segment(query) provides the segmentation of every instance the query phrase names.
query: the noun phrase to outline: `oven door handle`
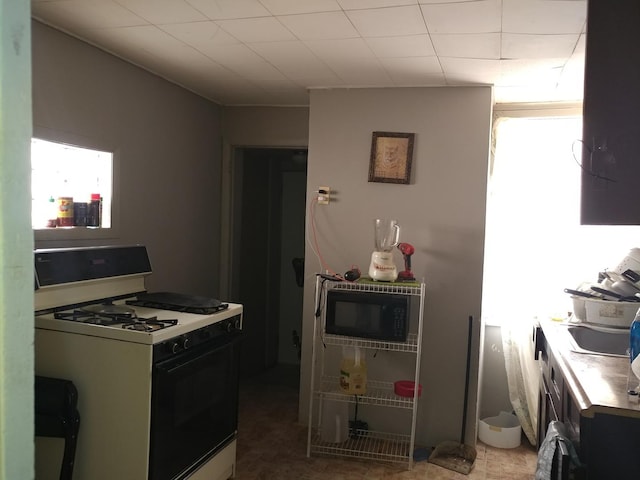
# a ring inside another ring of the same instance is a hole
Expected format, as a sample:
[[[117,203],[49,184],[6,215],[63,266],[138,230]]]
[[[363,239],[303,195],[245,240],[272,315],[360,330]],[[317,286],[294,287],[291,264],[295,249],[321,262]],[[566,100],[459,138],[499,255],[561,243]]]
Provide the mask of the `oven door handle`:
[[[177,356],[158,363],[154,367],[158,372],[166,375],[170,375],[180,369],[187,368],[196,363],[201,361],[206,358],[217,353],[222,350],[233,346],[240,340],[242,335],[238,332],[226,337],[224,341],[215,343],[214,345],[209,345],[209,348],[196,347],[192,350],[187,350]]]

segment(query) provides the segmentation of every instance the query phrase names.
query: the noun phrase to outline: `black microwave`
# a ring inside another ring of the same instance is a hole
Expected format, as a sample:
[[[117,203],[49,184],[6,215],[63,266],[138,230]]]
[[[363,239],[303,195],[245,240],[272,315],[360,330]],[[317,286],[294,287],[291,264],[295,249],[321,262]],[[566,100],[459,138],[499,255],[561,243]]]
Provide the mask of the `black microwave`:
[[[406,342],[409,328],[410,296],[381,293],[333,290],[329,290],[327,294],[325,331],[329,334],[357,337],[388,341]]]

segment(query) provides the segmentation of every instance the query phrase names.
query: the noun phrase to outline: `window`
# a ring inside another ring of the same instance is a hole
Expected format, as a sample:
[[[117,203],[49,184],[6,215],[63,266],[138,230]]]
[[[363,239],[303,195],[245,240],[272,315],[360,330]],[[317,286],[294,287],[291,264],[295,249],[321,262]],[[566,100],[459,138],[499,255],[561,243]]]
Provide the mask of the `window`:
[[[32,180],[32,225],[35,230],[56,229],[61,226],[75,229],[112,228],[112,212],[113,153],[33,138],[31,146]],[[91,205],[92,199],[96,202],[101,202]],[[72,199],[72,205],[66,199]],[[97,219],[96,211],[100,212]]]
[[[495,151],[488,188],[486,238],[483,295],[483,317],[488,323],[505,325],[513,321],[529,322],[532,318],[566,317],[572,306],[570,296],[564,292],[564,288],[576,288],[581,282],[597,282],[598,272],[615,267],[631,248],[640,247],[640,226],[580,226],[580,139],[582,135],[582,116],[564,117],[499,118],[495,125]]]

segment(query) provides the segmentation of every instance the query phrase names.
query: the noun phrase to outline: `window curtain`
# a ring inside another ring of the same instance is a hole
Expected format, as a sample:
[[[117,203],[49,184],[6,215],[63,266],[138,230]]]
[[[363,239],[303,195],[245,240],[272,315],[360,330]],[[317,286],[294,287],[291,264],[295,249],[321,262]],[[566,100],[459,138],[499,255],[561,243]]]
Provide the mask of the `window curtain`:
[[[485,323],[501,326],[510,400],[527,437],[533,445],[536,441],[539,370],[533,358],[532,331],[536,321],[549,318],[566,319],[572,309],[571,300],[563,288],[574,288],[583,282],[597,282],[598,272],[615,266],[631,248],[640,246],[640,228],[633,226],[580,226],[579,214],[581,165],[581,116],[567,117],[499,117],[494,124],[494,144],[488,189],[483,298],[483,315]]]

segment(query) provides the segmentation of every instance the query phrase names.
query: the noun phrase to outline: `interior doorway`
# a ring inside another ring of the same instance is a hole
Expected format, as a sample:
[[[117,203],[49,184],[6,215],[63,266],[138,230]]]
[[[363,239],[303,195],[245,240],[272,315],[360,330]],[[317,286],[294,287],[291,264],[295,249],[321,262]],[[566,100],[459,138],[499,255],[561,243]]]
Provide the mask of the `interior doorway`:
[[[300,361],[300,338],[302,326],[303,289],[301,285],[304,260],[307,160],[307,149],[242,147],[234,149],[232,156],[233,197],[231,218],[232,230],[231,289],[233,299],[244,305],[243,328],[245,335],[242,349],[241,376],[253,376],[275,366],[286,366],[285,371],[294,373],[297,381]]]

